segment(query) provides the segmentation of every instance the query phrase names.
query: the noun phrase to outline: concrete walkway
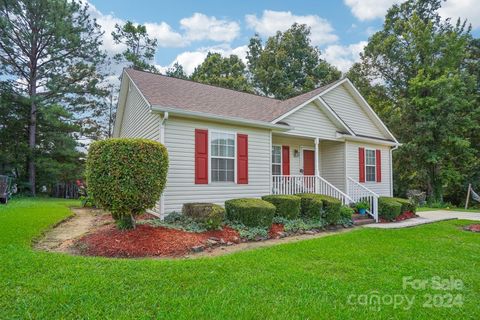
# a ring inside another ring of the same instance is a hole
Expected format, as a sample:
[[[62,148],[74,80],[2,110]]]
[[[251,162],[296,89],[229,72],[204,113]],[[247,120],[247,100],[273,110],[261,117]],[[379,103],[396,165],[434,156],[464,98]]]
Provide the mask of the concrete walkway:
[[[393,229],[411,227],[419,225],[431,223],[441,221],[457,219],[470,220],[480,221],[480,213],[468,212],[455,211],[439,210],[431,211],[417,212],[418,218],[414,218],[399,222],[370,224],[365,226],[366,227],[372,228]]]

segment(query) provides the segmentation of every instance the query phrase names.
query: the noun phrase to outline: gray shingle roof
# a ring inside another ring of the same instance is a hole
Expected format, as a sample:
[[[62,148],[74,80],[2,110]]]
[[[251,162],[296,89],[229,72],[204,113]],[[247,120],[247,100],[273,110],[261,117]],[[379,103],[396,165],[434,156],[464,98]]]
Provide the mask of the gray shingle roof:
[[[251,120],[270,122],[324,91],[333,85],[338,81],[292,98],[285,100],[280,100],[219,87],[171,77],[130,69],[124,69],[147,100],[153,106],[157,106],[181,109],[185,111],[201,112],[224,116],[241,118]]]

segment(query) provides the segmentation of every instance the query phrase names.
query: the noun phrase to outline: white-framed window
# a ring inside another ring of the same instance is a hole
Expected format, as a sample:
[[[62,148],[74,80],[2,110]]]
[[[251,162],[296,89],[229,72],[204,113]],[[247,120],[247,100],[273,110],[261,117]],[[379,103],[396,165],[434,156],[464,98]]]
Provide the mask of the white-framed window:
[[[376,180],[376,151],[373,149],[366,149],[365,152],[365,173],[366,181],[369,182],[375,182]]]
[[[211,166],[211,182],[235,182],[235,157],[236,153],[235,146],[236,134],[234,133],[212,131],[210,134]]]
[[[272,175],[282,175],[282,146],[278,145],[272,145]]]

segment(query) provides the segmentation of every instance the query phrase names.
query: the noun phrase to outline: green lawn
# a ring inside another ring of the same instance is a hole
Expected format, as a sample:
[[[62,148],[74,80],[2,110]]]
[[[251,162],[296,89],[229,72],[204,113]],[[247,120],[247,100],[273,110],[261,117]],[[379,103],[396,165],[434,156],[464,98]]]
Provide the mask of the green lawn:
[[[51,253],[35,252],[30,247],[32,240],[53,224],[71,214],[67,207],[75,202],[47,200],[17,200],[0,209],[0,319],[42,319],[71,318],[107,319],[114,318],[230,319],[234,318],[253,319],[359,318],[363,319],[382,318],[467,319],[480,317],[480,235],[460,230],[468,221],[451,221],[400,230],[359,229],[345,234],[234,254],[217,258],[190,260],[124,260],[76,257]],[[459,279],[465,284],[462,290],[446,291],[402,289],[402,276],[410,276],[416,279],[429,279],[434,276]],[[410,309],[396,308],[386,299],[380,310],[359,304],[347,304],[362,294],[375,293],[387,298],[396,295],[416,297]],[[463,299],[463,307],[423,307],[427,294],[460,294]]]
[[[424,211],[433,211],[440,210],[455,211],[466,212],[470,212],[479,213],[480,211],[479,209],[473,209],[455,208],[441,208],[423,207],[419,207],[418,206],[417,211],[421,212]]]

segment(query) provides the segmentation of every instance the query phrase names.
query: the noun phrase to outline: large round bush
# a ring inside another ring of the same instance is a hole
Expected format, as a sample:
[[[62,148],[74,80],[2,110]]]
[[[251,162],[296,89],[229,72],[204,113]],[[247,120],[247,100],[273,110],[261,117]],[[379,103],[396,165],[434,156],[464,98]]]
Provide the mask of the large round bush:
[[[241,198],[239,199],[234,199],[225,201],[225,206],[227,218],[231,221],[239,222],[249,227],[270,227],[273,221],[276,209],[274,205],[269,202],[260,199],[250,198]]]
[[[119,227],[128,228],[134,227],[134,217],[146,210],[154,207],[165,187],[168,168],[168,154],[166,149],[161,143],[145,139],[135,139],[118,138],[95,142],[90,147],[86,164],[86,174],[88,190],[95,200],[96,204],[111,212]]]

